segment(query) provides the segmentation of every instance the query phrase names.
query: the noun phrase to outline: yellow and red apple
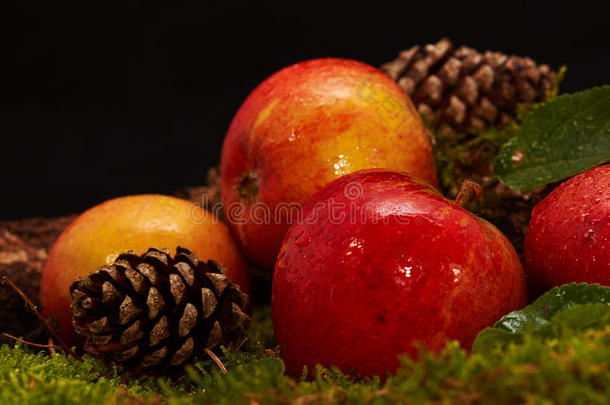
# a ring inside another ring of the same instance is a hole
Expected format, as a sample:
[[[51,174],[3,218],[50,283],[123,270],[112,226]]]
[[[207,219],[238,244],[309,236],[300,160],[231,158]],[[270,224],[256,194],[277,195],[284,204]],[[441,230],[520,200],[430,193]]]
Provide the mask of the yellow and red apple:
[[[40,297],[44,315],[58,317],[62,334],[74,343],[75,334],[71,325],[72,314],[70,308],[71,301],[69,288],[73,281],[104,265],[111,264],[120,253],[130,250],[142,255],[151,247],[170,249],[173,253],[178,245],[186,247],[203,260],[212,259],[227,267],[227,275],[248,294],[250,287],[250,279],[244,259],[228,228],[207,211],[187,201],[162,195],[138,195],[109,200],[86,211],[64,230],[50,251],[43,271],[40,290]]]
[[[290,224],[298,214],[298,208],[317,191],[336,178],[361,169],[383,168],[403,171],[424,179],[435,186],[437,182],[429,135],[408,97],[396,83],[382,72],[368,65],[350,60],[328,58],[312,60],[290,66],[269,77],[250,94],[233,119],[223,145],[220,168],[222,196],[225,212],[225,217],[246,254],[254,262],[272,272],[279,248]]]

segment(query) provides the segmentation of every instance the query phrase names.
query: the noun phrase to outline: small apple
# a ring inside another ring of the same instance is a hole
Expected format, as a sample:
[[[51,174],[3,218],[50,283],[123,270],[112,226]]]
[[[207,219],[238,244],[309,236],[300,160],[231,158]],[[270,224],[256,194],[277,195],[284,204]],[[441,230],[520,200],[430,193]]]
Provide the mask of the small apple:
[[[220,164],[222,199],[229,224],[246,254],[254,262],[272,272],[281,242],[300,205],[332,180],[348,173],[367,168],[385,168],[404,171],[425,179],[435,186],[437,182],[429,135],[408,97],[394,81],[377,69],[356,61],[330,58],[312,60],[290,66],[269,77],[250,94],[233,119],[224,142]]]
[[[298,377],[304,366],[312,367],[316,364],[339,367],[342,371],[368,375],[395,371],[399,363],[398,355],[405,353],[416,357],[419,342],[432,351],[443,348],[447,339],[455,339],[469,349],[479,330],[491,325],[502,316],[525,305],[527,300],[525,276],[519,259],[511,244],[497,228],[442,196],[430,184],[404,173],[381,170],[363,170],[341,177],[316,194],[305,204],[303,221],[291,226],[282,245],[275,270],[272,288],[272,310],[275,335],[289,374]]]
[[[525,238],[524,249],[524,263],[528,278],[534,291],[541,293],[553,287],[572,282],[599,283],[610,287],[610,165],[605,165],[584,172],[564,182],[554,190],[534,208]]]
[[[91,208],[75,219],[63,232],[50,250],[42,275],[40,297],[44,315],[58,317],[62,335],[73,343],[76,337],[71,324],[72,314],[70,308],[71,301],[69,287],[77,277],[81,277],[104,265],[112,263],[120,253],[130,250],[142,255],[151,247],[171,249],[173,255],[177,246],[186,247],[203,260],[212,259],[226,266],[228,276],[248,294],[250,287],[250,280],[246,265],[238,246],[232,238],[229,229],[205,210],[187,201],[162,195],[139,195],[113,199]]]

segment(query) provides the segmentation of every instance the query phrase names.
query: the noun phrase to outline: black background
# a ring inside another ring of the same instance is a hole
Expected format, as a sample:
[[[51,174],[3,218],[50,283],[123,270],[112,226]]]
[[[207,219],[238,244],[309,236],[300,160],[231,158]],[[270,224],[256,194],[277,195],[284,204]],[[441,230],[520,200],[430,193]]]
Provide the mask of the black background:
[[[401,2],[399,6],[376,1],[361,6],[346,2],[315,6],[308,2],[278,5],[196,2],[153,7],[142,1],[127,1],[119,4],[82,2],[78,5],[22,2],[0,13],[3,46],[0,82],[0,180],[0,219],[66,214],[81,211],[108,198],[131,193],[153,192],[170,193],[181,186],[202,184],[207,167],[217,164],[223,138],[231,119],[245,97],[260,81],[285,66],[309,58],[331,56],[351,58],[377,65],[392,59],[402,49],[450,37],[456,44],[526,56],[556,68],[566,64],[569,70],[561,90],[571,92],[607,83],[610,54],[606,16],[598,7],[604,2],[578,1],[563,7],[560,2],[450,2]]]

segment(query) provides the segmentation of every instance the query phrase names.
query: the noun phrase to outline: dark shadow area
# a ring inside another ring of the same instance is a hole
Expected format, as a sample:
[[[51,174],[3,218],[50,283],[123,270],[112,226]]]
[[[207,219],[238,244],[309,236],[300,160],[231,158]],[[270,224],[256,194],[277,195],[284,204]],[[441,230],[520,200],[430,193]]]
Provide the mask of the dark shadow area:
[[[571,92],[607,83],[610,47],[607,36],[605,16],[594,1],[578,1],[564,8],[553,2],[455,2],[450,5],[427,2],[402,2],[400,6],[371,2],[365,6],[330,3],[320,7],[241,5],[232,2],[214,6],[202,1],[188,7],[175,4],[155,9],[142,1],[124,1],[121,6],[95,6],[88,2],[70,6],[49,2],[31,3],[0,13],[0,25],[4,28],[3,73],[0,83],[0,174],[1,178],[0,219],[63,215],[83,210],[106,199],[120,195],[149,192],[169,193],[182,186],[202,184],[207,168],[218,163],[223,137],[236,110],[252,89],[267,76],[289,64],[309,58],[331,56],[357,59],[376,66],[394,58],[400,50],[449,36],[455,44],[527,56],[556,69],[567,64],[569,72],[561,90]]]

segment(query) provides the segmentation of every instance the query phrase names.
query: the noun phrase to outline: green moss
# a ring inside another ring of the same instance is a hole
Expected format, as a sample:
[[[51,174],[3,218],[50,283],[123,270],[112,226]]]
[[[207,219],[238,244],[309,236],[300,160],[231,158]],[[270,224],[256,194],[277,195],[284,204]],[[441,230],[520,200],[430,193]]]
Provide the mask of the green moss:
[[[469,354],[450,341],[443,353],[433,354],[422,350],[418,362],[404,357],[401,368],[384,382],[377,378],[359,380],[347,376],[337,370],[318,367],[310,373],[310,380],[295,380],[285,375],[283,362],[264,346],[273,343],[270,312],[268,308],[254,312],[255,321],[245,353],[225,353],[223,361],[229,372],[225,376],[210,359],[186,367],[187,376],[177,381],[156,377],[133,378],[91,357],[79,362],[62,353],[51,355],[45,352],[36,352],[19,344],[14,347],[5,345],[0,348],[0,404],[102,404],[147,403],[190,404],[210,403],[229,404],[250,403],[271,404],[294,403],[343,403],[366,404],[405,403],[482,403],[509,404],[517,402],[544,403],[606,403],[610,395],[610,320],[595,325],[597,330],[575,330],[558,338],[557,334],[524,333],[521,339],[478,353]]]
[[[246,350],[249,351],[257,350],[261,348],[273,348],[275,345],[275,339],[273,333],[273,329],[271,313],[271,306],[260,308],[254,308],[252,316],[252,323],[248,331],[248,340],[246,344]]]
[[[112,368],[91,357],[86,357],[84,362],[80,362],[62,353],[51,355],[41,352],[37,353],[19,344],[12,348],[4,344],[0,349],[0,403],[7,404],[71,404],[98,403],[112,395],[116,395],[119,391],[139,396],[155,392],[157,386],[152,380],[144,378],[130,380],[126,383],[121,383],[124,377]]]

